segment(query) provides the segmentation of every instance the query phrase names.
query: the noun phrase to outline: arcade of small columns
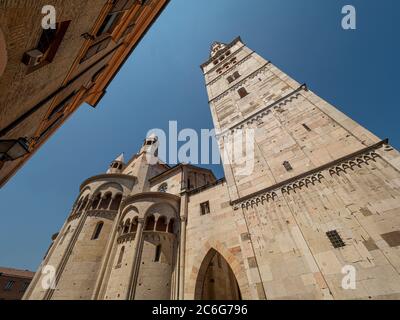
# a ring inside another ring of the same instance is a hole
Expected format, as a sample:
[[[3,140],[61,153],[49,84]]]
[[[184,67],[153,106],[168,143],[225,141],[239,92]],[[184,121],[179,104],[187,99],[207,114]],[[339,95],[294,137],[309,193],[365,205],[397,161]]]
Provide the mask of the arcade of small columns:
[[[80,199],[74,207],[73,210],[74,213],[79,213],[85,210],[111,210],[115,211],[118,210],[123,197],[121,193],[117,193],[113,195],[111,192],[107,192],[103,194],[102,193],[98,193],[91,199],[88,194],[86,197]]]
[[[119,235],[123,237],[123,236],[128,235],[133,235],[137,233],[139,224],[143,226],[142,227],[143,231],[156,232],[163,232],[174,233],[174,228],[175,218],[168,218],[162,215],[155,216],[151,214],[144,219],[140,219],[136,215],[132,220],[128,218],[125,222],[121,221],[118,230]]]

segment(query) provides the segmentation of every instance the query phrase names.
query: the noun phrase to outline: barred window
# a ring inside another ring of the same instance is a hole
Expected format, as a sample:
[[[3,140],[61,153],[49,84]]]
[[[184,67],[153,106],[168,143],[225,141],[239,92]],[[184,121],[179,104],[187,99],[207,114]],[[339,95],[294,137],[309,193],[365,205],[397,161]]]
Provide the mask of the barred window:
[[[345,246],[345,244],[344,242],[337,231],[335,230],[333,230],[326,233],[334,248],[340,248]]]

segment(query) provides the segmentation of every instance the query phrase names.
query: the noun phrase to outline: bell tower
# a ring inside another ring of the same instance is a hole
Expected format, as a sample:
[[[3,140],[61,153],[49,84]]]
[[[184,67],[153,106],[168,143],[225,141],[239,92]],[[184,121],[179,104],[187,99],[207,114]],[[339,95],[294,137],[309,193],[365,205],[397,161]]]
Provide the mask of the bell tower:
[[[233,159],[224,165],[231,200],[243,198],[253,193],[273,187],[298,176],[316,171],[321,167],[353,153],[381,142],[381,140],[310,91],[305,84],[298,83],[271,63],[246,46],[239,37],[229,44],[216,42],[212,45],[209,60],[201,66],[204,73],[211,111],[222,156],[226,150],[228,139],[238,132],[243,136],[244,144],[251,147],[244,157],[248,163],[238,162]],[[244,165],[248,166],[247,174],[239,174]],[[254,132],[254,140],[251,136],[247,130]]]

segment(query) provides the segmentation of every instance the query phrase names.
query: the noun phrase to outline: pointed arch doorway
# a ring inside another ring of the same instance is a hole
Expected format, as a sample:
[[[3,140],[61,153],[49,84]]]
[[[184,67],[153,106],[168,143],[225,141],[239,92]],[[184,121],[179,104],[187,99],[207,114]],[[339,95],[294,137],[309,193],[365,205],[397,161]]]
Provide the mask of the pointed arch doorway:
[[[237,280],[231,268],[228,263],[222,255],[214,249],[211,249],[207,254],[202,263],[197,278],[195,292],[195,300],[242,300],[241,294]]]

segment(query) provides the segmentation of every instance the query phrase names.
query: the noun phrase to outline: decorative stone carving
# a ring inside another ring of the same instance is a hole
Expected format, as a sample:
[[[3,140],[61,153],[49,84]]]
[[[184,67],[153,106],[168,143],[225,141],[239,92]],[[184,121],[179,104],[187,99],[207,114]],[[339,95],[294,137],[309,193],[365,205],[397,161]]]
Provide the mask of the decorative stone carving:
[[[107,219],[113,221],[115,218],[117,214],[117,211],[115,210],[89,210],[88,212],[88,216],[93,217],[99,217],[105,219]]]

